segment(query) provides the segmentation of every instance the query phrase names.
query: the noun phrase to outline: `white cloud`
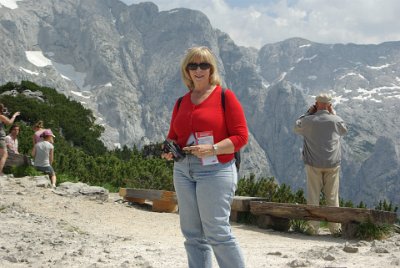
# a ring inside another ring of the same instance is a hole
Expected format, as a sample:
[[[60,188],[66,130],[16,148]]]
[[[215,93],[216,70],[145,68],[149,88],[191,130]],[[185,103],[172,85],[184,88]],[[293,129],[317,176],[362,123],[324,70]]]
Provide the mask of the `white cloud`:
[[[238,7],[238,1],[230,0],[172,0],[168,1],[162,0],[152,0],[161,11],[181,7],[199,10],[206,14],[213,26],[229,34],[238,45],[260,47],[265,44],[282,41],[288,38],[299,37],[307,39],[311,41],[323,43],[343,43],[374,44],[389,41],[400,41],[400,32],[398,28],[398,14],[400,14],[400,0],[351,0],[337,0],[333,1],[319,0],[268,0],[262,1],[252,0],[242,1]],[[129,4],[143,2],[139,0],[123,0]]]

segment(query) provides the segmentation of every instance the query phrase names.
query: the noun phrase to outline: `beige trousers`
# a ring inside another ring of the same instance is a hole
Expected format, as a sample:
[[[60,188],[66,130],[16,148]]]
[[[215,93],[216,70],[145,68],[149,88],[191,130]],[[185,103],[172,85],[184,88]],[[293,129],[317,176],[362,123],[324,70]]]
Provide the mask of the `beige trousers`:
[[[319,205],[321,190],[325,194],[326,200],[328,206],[339,207],[339,180],[340,166],[332,168],[316,168],[305,164],[305,168],[307,176],[307,205]],[[328,227],[331,233],[335,233],[339,231],[341,226],[339,223],[333,223],[329,222]],[[317,234],[319,228],[320,222],[316,221],[310,221],[309,224],[314,230]]]

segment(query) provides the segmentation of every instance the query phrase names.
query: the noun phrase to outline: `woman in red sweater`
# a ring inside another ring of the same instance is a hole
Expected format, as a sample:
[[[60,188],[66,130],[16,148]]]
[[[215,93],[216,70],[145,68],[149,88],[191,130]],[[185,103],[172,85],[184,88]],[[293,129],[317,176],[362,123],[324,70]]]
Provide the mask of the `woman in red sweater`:
[[[232,90],[225,90],[225,110],[221,102],[221,82],[218,72],[216,60],[211,51],[206,47],[195,47],[189,49],[182,62],[181,70],[183,81],[190,90],[174,107],[169,131],[167,139],[174,141],[186,152],[186,157],[174,163],[174,184],[178,199],[181,230],[186,239],[185,246],[188,257],[189,267],[212,267],[212,253],[213,251],[220,267],[244,267],[244,260],[238,244],[231,232],[229,221],[231,205],[237,185],[238,176],[235,164],[234,153],[246,144],[248,139],[248,131],[246,121],[242,107]],[[161,156],[170,160],[174,156],[170,153],[165,153]]]

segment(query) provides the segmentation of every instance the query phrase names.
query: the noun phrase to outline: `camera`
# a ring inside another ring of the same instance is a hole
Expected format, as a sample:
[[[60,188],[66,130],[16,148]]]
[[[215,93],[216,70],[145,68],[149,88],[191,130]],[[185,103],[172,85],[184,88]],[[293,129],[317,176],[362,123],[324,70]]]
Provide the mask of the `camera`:
[[[174,159],[174,161],[179,161],[183,159],[186,155],[184,151],[174,142],[173,141],[165,140],[163,143],[163,152],[166,153],[172,152]]]

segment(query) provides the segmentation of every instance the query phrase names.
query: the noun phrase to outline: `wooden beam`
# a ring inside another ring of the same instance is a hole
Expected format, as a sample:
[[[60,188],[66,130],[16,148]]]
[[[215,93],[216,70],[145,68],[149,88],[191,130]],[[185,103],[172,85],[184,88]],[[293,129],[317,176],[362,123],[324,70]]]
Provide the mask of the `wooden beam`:
[[[120,196],[125,198],[137,198],[141,199],[154,200],[167,201],[177,203],[176,193],[172,191],[157,190],[149,189],[145,189],[125,188],[120,188],[119,193]]]
[[[235,196],[232,203],[231,208],[232,211],[247,212],[251,211],[250,210],[250,201],[259,201],[266,200],[266,198],[255,197],[243,196]]]
[[[338,207],[316,206],[300,204],[279,203],[260,201],[250,201],[250,212],[256,215],[269,215],[277,217],[293,219],[316,220],[324,220],[330,222],[341,222],[339,223],[358,222],[360,223],[369,221],[373,223],[384,224],[392,224],[396,222],[397,216],[395,212],[390,212],[377,210],[356,208]]]
[[[124,196],[124,198],[123,196],[124,200],[135,203],[140,204],[145,204],[146,199],[141,198],[137,198],[129,197]]]
[[[149,189],[120,188],[119,195],[128,201],[137,203],[144,204],[146,200],[152,201],[152,212],[176,212],[178,209],[177,202],[176,193],[172,191],[157,190]]]
[[[178,209],[178,207],[176,203],[169,201],[153,200],[152,211],[155,212],[165,212],[172,213],[177,211]]]

